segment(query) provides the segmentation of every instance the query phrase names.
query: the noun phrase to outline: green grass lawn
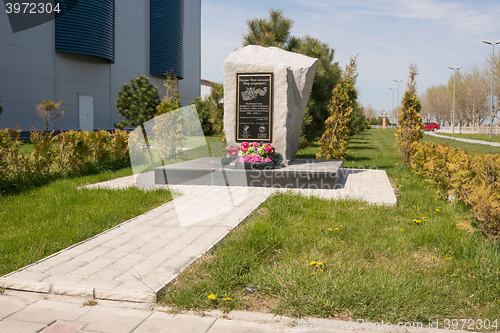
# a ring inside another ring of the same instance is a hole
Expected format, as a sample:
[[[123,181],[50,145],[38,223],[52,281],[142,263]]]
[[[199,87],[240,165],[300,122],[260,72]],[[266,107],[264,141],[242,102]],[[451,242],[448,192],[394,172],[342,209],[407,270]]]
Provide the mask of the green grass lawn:
[[[437,134],[445,136],[463,138],[469,139],[486,141],[493,142],[499,142],[500,144],[500,135],[492,135],[491,139],[488,134],[460,134],[454,133],[456,134],[446,133],[437,133]]]
[[[0,196],[0,276],[34,262],[69,246],[89,238],[133,217],[137,216],[171,200],[170,191],[145,191],[135,188],[120,191],[100,189],[94,190],[77,190],[78,185],[94,183],[124,176],[131,175],[133,171],[129,168],[113,172],[106,172],[96,175],[55,181],[47,185],[30,189],[17,194]]]
[[[420,321],[426,323],[431,320],[450,318],[497,319],[500,312],[500,245],[480,234],[468,234],[456,227],[456,223],[473,218],[471,212],[460,204],[454,204],[439,198],[434,187],[424,180],[403,168],[401,158],[395,153],[393,130],[370,130],[352,138],[345,163],[347,167],[362,168],[378,167],[386,170],[397,193],[398,205],[394,207],[381,207],[353,201],[333,201],[302,197],[290,193],[273,196],[241,226],[235,230],[212,251],[183,272],[159,300],[180,310],[187,309],[257,310],[293,316],[310,316],[348,320],[361,318],[371,321]],[[298,153],[298,157],[311,157],[319,147],[313,145]],[[257,292],[247,296],[243,289],[249,284],[255,285]],[[211,294],[217,295],[215,301],[207,297]]]

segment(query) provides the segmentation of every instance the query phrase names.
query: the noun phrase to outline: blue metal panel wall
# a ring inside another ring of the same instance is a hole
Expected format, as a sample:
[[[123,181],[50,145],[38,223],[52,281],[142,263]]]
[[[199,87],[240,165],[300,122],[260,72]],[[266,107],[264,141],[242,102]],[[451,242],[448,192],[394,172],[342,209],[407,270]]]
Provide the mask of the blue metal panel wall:
[[[184,0],[151,0],[150,5],[150,74],[162,74],[170,73],[180,79],[184,78],[184,56],[183,51],[184,29]]]
[[[62,6],[76,4],[73,9],[61,15],[56,15],[56,51],[75,53],[97,56],[107,59],[114,64],[115,56],[115,0],[87,0],[83,1],[71,0],[56,0]]]

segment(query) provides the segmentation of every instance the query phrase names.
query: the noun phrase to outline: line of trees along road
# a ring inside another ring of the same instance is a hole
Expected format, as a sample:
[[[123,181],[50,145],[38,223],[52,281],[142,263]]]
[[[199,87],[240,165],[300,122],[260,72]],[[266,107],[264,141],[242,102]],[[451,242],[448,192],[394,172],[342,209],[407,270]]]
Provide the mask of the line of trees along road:
[[[455,101],[455,123],[464,126],[472,126],[490,123],[490,116],[491,106],[487,104],[487,96],[491,95],[491,77],[492,61],[494,68],[494,95],[500,96],[500,55],[496,56],[491,55],[482,65],[473,64],[467,69],[459,69],[456,74]],[[454,73],[450,70],[451,74],[447,84],[436,85],[429,88],[419,97],[422,105],[421,115],[424,121],[434,121],[444,125],[451,125],[453,108],[453,95],[455,79]],[[494,107],[493,120],[500,118],[500,110],[498,105]]]

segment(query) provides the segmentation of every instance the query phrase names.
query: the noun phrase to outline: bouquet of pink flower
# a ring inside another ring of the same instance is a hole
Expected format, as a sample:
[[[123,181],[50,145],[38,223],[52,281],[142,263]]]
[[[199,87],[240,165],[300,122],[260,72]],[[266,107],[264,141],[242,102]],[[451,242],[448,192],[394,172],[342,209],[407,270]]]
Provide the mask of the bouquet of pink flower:
[[[238,168],[257,169],[274,168],[281,164],[283,159],[281,154],[275,152],[275,148],[270,144],[264,144],[260,145],[256,142],[248,143],[250,142],[244,142],[239,146],[228,146],[226,150],[226,154],[222,161],[222,165],[225,166],[233,162],[236,162]]]

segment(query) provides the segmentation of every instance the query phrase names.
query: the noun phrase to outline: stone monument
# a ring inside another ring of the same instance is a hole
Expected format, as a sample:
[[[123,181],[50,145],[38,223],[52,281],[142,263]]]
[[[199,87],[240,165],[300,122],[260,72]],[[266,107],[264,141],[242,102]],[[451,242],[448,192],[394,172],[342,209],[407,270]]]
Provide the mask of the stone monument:
[[[239,143],[247,141],[269,143],[275,147],[276,151],[284,155],[283,164],[288,165],[297,151],[303,118],[311,90],[317,65],[317,59],[290,52],[274,47],[265,47],[250,45],[232,52],[223,64],[224,91],[224,132],[228,143]]]

